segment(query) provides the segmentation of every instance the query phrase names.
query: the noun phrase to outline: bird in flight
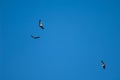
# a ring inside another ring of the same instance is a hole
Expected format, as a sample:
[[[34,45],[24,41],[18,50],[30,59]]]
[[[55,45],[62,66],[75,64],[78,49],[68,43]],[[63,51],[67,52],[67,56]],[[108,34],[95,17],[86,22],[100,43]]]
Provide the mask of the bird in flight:
[[[103,60],[101,61],[101,65],[103,68],[104,70],[106,67],[106,66]]]
[[[44,29],[43,25],[41,20],[39,20],[39,27],[42,29]]]
[[[37,39],[41,37],[37,36],[32,36],[32,35],[30,36],[34,39]]]

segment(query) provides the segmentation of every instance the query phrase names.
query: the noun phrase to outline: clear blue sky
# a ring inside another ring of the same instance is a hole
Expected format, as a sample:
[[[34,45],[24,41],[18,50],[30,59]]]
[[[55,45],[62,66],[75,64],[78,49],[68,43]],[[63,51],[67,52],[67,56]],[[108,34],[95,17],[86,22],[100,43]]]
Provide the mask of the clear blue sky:
[[[120,80],[120,4],[120,0],[2,0],[0,3],[0,80]],[[41,30],[38,25],[39,19],[41,19],[46,30]],[[103,70],[100,63],[103,59],[106,64],[106,68],[107,69]],[[36,40],[31,38],[30,35],[38,35],[42,38]]]

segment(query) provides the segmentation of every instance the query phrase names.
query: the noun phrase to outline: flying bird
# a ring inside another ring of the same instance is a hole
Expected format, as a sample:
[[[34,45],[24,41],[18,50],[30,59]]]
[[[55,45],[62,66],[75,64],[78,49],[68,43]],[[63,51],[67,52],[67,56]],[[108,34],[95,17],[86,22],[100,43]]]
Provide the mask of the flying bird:
[[[44,29],[43,25],[41,20],[39,20],[39,27],[42,29]]]
[[[38,36],[33,36],[31,35],[32,38],[37,39],[41,37]]]
[[[104,63],[102,59],[101,63],[101,67],[102,66],[104,70],[106,67],[105,63]]]

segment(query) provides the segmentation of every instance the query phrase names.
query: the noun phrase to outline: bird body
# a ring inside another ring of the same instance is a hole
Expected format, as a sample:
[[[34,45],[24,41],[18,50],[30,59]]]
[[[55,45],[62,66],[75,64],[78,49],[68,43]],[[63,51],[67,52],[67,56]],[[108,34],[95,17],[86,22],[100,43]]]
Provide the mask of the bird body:
[[[44,29],[43,25],[41,20],[39,20],[39,27],[42,29]]]
[[[106,67],[105,63],[104,63],[102,59],[101,63],[101,67],[102,66],[104,70]]]

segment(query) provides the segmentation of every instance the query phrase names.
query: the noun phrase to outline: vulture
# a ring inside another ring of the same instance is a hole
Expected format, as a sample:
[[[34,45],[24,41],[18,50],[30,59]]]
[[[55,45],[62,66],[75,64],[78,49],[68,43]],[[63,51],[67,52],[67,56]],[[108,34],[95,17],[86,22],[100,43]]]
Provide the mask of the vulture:
[[[102,59],[101,64],[102,68],[105,69],[106,67],[106,66],[103,60]]]
[[[42,29],[44,29],[43,25],[41,20],[39,20],[39,27]]]
[[[32,35],[30,36],[34,39],[37,39],[41,37],[37,36],[32,36]]]

